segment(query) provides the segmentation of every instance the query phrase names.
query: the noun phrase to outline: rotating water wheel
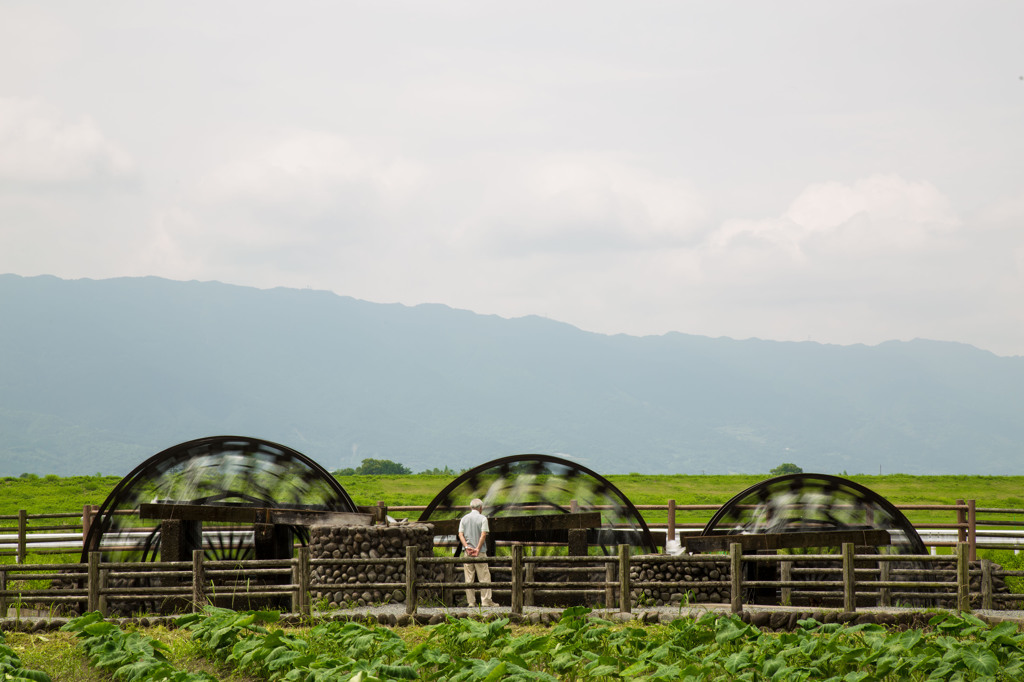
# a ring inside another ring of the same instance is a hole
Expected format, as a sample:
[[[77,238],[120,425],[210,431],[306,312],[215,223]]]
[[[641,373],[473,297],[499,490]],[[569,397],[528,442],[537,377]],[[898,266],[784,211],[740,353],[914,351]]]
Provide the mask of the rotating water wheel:
[[[102,562],[129,562],[178,561],[190,559],[193,550],[202,550],[204,560],[239,560],[255,558],[292,558],[294,543],[307,544],[308,529],[301,525],[238,522],[238,517],[262,518],[271,510],[331,512],[358,512],[357,508],[340,484],[316,462],[288,447],[255,438],[230,436],[200,438],[171,447],[146,460],[121,480],[100,507],[83,544],[82,563],[89,561],[89,553],[100,551]],[[141,599],[123,602],[112,607],[116,613],[167,611],[184,607],[178,600],[148,601]],[[136,577],[117,584],[121,587],[139,587],[165,584],[160,578]],[[170,511],[163,516],[143,518],[139,510],[149,507]],[[227,603],[237,609],[268,606],[257,600]],[[173,511],[185,509],[197,517],[184,521]],[[233,522],[216,520],[234,516]]]
[[[609,481],[595,472],[577,463],[551,455],[523,454],[492,460],[465,472],[445,487],[429,504],[417,520],[422,523],[458,518],[466,513],[469,502],[474,498],[480,498],[484,504],[483,513],[489,517],[548,515],[575,512],[599,512],[601,523],[587,531],[587,545],[606,554],[613,553],[617,544],[627,544],[652,553],[658,552],[655,542],[643,518],[629,499]],[[565,548],[565,530],[541,528],[530,532],[526,542],[533,545],[534,553],[554,552],[556,544]],[[492,532],[489,538],[489,554],[494,555],[495,543],[504,539],[502,532]],[[456,556],[462,549],[456,542]],[[515,539],[524,540],[520,534]]]
[[[158,502],[173,505],[178,504],[357,512],[356,507],[341,485],[319,464],[291,448],[255,438],[231,436],[218,436],[198,439],[171,447],[149,458],[121,480],[102,504],[84,542],[82,560],[87,562],[89,551],[102,551],[104,561],[154,561],[160,558],[163,524],[140,519],[136,513],[142,503]],[[253,529],[240,528],[236,525],[212,522],[203,524],[202,538],[195,539],[207,559],[243,559],[253,557]],[[299,542],[305,542],[306,531],[298,525],[293,531]]]
[[[452,544],[457,557],[463,550],[454,537],[458,518],[465,514],[471,499],[480,498],[484,504],[483,513],[489,517],[492,531],[488,536],[488,556],[507,554],[507,542],[522,542],[531,555],[614,553],[618,544],[632,545],[638,551],[657,552],[654,538],[636,507],[609,481],[590,469],[571,461],[548,455],[525,454],[496,459],[469,470],[454,480],[440,492],[421,514],[419,522],[434,523],[437,529],[446,528],[435,540],[435,544]],[[542,580],[589,583],[604,581],[604,569],[547,565],[556,575]],[[539,596],[534,603],[563,606],[600,599],[582,593],[554,598]],[[498,567],[491,570],[492,581],[508,580],[508,569]],[[527,600],[533,599],[528,590]]]
[[[888,530],[892,543],[877,547],[876,551],[901,554],[924,554],[925,547],[918,533],[902,513],[887,500],[871,490],[853,481],[832,475],[808,473],[780,476],[763,481],[735,495],[716,512],[703,529],[702,535],[724,534],[785,533],[867,529]]]
[[[768,534],[800,534],[800,542],[788,543],[791,548],[783,551],[794,554],[823,554],[836,552],[834,547],[815,543],[815,537],[827,537],[830,532],[849,531],[885,531],[883,543],[857,546],[857,553],[918,555],[927,553],[925,546],[913,525],[892,503],[866,487],[848,479],[830,475],[809,473],[780,476],[763,481],[737,494],[717,511],[702,530],[701,536]],[[778,580],[777,574],[768,565],[750,563],[746,578],[753,580]],[[761,589],[747,595],[754,602],[772,602],[778,599],[777,591]],[[890,569],[906,571],[921,570],[917,562],[903,561],[890,564]],[[829,579],[828,577],[808,575],[809,579]]]

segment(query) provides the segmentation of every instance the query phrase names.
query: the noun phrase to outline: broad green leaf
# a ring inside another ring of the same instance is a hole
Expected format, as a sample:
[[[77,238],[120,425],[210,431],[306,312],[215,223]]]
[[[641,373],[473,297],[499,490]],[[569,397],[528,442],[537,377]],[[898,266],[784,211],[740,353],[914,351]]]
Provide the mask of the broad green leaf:
[[[419,676],[415,668],[405,665],[380,665],[378,671],[381,675],[387,678],[410,680],[417,679]]]
[[[13,679],[17,680],[19,679],[31,682],[53,682],[51,678],[44,672],[36,670],[27,670],[23,669],[16,673],[20,676]]]
[[[723,666],[728,672],[735,675],[742,669],[752,665],[752,660],[749,653],[745,650],[729,655],[726,659]]]
[[[961,658],[967,667],[975,673],[985,675],[994,675],[999,668],[999,662],[996,656],[990,651],[982,649],[966,648],[961,650]]]
[[[498,662],[490,672],[483,680],[482,682],[496,682],[501,679],[504,675],[507,667],[505,662]]]
[[[922,639],[924,634],[918,629],[911,629],[900,633],[896,638],[897,646],[904,651],[908,652],[915,648]]]
[[[842,678],[844,682],[863,682],[870,679],[872,677],[869,673],[862,671],[851,671]]]
[[[598,664],[593,667],[587,666],[585,670],[587,674],[593,677],[602,677],[614,675],[618,672],[618,665]]]
[[[644,661],[636,661],[621,672],[621,676],[627,679],[640,675],[648,668],[648,664]]]
[[[781,669],[785,667],[785,663],[784,659],[778,658],[772,658],[765,661],[762,667],[761,673],[764,677],[771,678]]]
[[[717,631],[715,639],[717,643],[724,644],[733,641],[742,637],[748,633],[750,626],[742,623],[742,627],[733,621],[729,621]]]

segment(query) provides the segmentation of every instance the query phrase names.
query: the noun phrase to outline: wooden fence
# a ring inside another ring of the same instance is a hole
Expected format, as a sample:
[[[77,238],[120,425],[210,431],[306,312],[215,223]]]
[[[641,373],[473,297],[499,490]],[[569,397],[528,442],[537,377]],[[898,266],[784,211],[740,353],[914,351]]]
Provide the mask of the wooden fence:
[[[967,543],[970,560],[976,560],[978,547],[1019,551],[1024,547],[1024,509],[978,507],[975,500],[958,500],[953,505],[905,505],[898,507],[904,514],[939,511],[949,513],[953,519],[946,523],[921,522],[913,524],[932,551],[938,548],[951,548],[962,543]],[[87,505],[81,513],[53,513],[31,514],[22,509],[15,515],[0,515],[0,558],[12,555],[17,563],[24,563],[29,555],[77,554],[98,509],[95,505]],[[664,530],[668,539],[699,533],[707,521],[683,522],[678,520],[679,514],[704,513],[708,518],[719,509],[719,505],[678,505],[674,499],[663,505],[637,505],[639,511],[666,515],[666,523],[648,523],[652,530]],[[388,513],[415,517],[424,510],[424,506],[390,506],[379,501],[374,507],[382,516]]]
[[[957,610],[970,611],[972,600],[987,609],[1024,599],[1021,595],[997,594],[993,587],[996,577],[1024,576],[1024,571],[999,570],[987,559],[972,567],[966,542],[955,546],[955,570],[920,569],[921,565],[949,562],[949,557],[894,555],[855,555],[853,544],[843,544],[840,555],[744,555],[738,542],[731,545],[728,555],[631,555],[629,546],[620,545],[616,555],[575,557],[526,556],[521,543],[511,545],[511,556],[478,558],[419,556],[415,546],[406,547],[405,557],[370,559],[310,559],[308,548],[301,548],[292,560],[205,561],[201,549],[194,552],[192,562],[102,563],[100,552],[93,552],[86,564],[28,564],[0,566],[0,615],[6,615],[11,605],[53,610],[62,606],[110,613],[112,602],[130,603],[133,613],[154,603],[166,610],[195,610],[211,600],[231,604],[248,604],[260,599],[277,598],[295,613],[311,614],[312,570],[318,566],[394,565],[404,567],[406,613],[415,614],[426,591],[442,594],[468,587],[448,569],[442,582],[417,579],[417,567],[482,562],[508,571],[510,580],[474,584],[474,588],[491,587],[499,597],[508,601],[512,614],[519,614],[538,597],[587,595],[605,607],[629,614],[640,600],[633,596],[646,587],[669,588],[682,592],[713,587],[729,588],[731,611],[741,612],[751,591],[768,589],[780,594],[784,602],[802,595],[840,600],[844,611],[853,612],[866,597],[883,607],[914,599],[953,598]],[[728,566],[727,581],[641,581],[630,578],[632,564],[659,562],[710,562]],[[754,565],[774,565],[778,580],[749,579]],[[536,579],[544,570],[562,575],[582,574],[575,583]],[[393,590],[402,583],[359,583],[359,588]],[[64,589],[31,587],[25,581],[59,581]],[[971,578],[979,578],[980,590],[971,592]],[[919,565],[910,572],[898,566]],[[820,579],[825,574],[835,574],[835,579]],[[593,580],[595,574],[604,576],[604,580]]]

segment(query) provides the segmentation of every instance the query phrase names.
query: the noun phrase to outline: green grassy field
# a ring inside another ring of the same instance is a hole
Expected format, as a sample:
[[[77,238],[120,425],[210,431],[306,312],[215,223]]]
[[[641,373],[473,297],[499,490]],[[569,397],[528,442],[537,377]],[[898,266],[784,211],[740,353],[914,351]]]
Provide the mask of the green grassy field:
[[[20,509],[26,509],[30,514],[49,513],[81,512],[86,504],[100,505],[121,479],[117,476],[83,476],[61,477],[50,475],[43,477],[28,474],[21,477],[10,477],[0,478],[0,515],[16,514]]]
[[[980,476],[916,476],[895,474],[882,476],[848,476],[897,505],[953,504],[958,499],[975,499],[979,507],[1024,509],[1024,476],[1004,477]],[[25,508],[30,514],[57,513],[80,513],[85,504],[100,504],[121,479],[115,476],[38,477],[28,476],[0,478],[0,515],[10,516]],[[610,480],[636,505],[663,505],[672,498],[679,505],[721,505],[738,493],[766,478],[762,476],[738,476],[650,475],[609,475]],[[413,475],[345,476],[338,479],[358,505],[373,505],[382,500],[388,507],[426,505],[453,479],[447,476]],[[905,511],[912,523],[955,523],[956,517],[953,511]],[[681,511],[677,512],[677,522],[704,525],[714,511]],[[1008,551],[986,550],[986,556],[1016,568],[1024,559]],[[642,513],[649,523],[666,523],[666,512],[646,510]],[[10,532],[18,527],[15,519],[0,520],[0,532]],[[1012,521],[1024,527],[1023,513],[1018,515],[1001,515],[999,520]],[[60,561],[58,555],[32,556],[29,561]],[[416,512],[393,512],[394,516],[416,518]],[[978,516],[980,528],[984,528],[985,513]],[[13,562],[13,557],[3,556],[0,563]],[[39,521],[48,525],[54,521]]]
[[[979,507],[1024,508],[1024,476],[1003,477],[987,476],[915,476],[896,474],[880,476],[849,476],[897,505],[952,504],[958,499],[976,499]],[[19,509],[25,509],[31,514],[70,512],[80,512],[85,504],[101,504],[120,479],[115,476],[88,476],[58,477],[53,475],[42,477],[27,476],[0,478],[0,515],[15,515]],[[762,476],[744,476],[646,475],[609,475],[610,480],[636,505],[662,505],[672,498],[679,505],[701,504],[718,506],[748,487],[766,478]],[[452,479],[446,476],[397,475],[393,476],[345,476],[338,479],[358,505],[372,505],[382,501],[389,506],[426,505]],[[914,522],[953,522],[952,512],[914,512],[906,514]],[[704,522],[710,517],[711,511],[678,513],[679,522]],[[665,522],[665,513],[644,512],[651,522]],[[9,527],[13,522],[7,521],[0,524]],[[1017,519],[1024,525],[1024,515]]]

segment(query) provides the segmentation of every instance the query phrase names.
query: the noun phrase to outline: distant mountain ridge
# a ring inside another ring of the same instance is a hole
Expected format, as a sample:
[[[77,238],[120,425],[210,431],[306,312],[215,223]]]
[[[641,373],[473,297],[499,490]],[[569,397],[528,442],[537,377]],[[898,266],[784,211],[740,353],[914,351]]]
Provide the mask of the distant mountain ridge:
[[[706,338],[676,333],[646,337],[595,334],[539,317],[506,319],[433,305],[376,304],[314,290],[257,289],[212,282],[178,282],[153,277],[86,280],[0,275],[0,475],[125,473],[151,454],[194,437],[225,434],[257,436],[293,447],[331,469],[356,465],[365,457],[394,459],[414,469],[471,466],[499,456],[528,452],[563,454],[603,473],[754,473],[791,460],[810,472],[1019,474],[1024,466],[1024,357],[1005,358],[962,344],[929,341],[887,342],[874,347]]]

